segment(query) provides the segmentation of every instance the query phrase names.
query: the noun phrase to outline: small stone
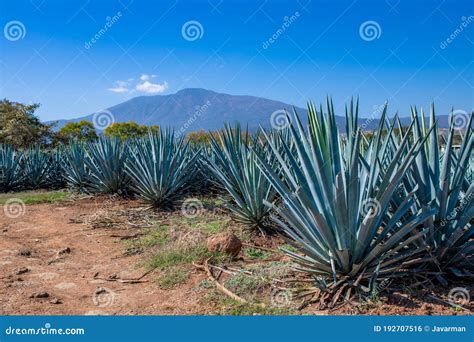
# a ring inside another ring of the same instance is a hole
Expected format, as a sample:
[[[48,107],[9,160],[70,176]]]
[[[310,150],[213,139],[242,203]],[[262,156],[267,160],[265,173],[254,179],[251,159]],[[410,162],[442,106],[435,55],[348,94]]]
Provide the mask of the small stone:
[[[55,288],[62,290],[68,290],[72,289],[77,288],[77,285],[75,283],[69,282],[63,282],[56,285],[55,284]]]
[[[28,272],[29,270],[29,269],[25,267],[21,267],[19,268],[15,271],[16,276],[17,275],[20,275]]]
[[[53,298],[50,302],[52,304],[62,304],[62,301],[61,300],[57,298]]]
[[[36,292],[31,295],[30,294],[30,298],[48,298],[49,296],[49,294],[48,293],[44,291],[39,291],[41,292]]]
[[[58,251],[58,255],[68,254],[71,253],[71,249],[68,247],[61,249]]]
[[[31,254],[32,254],[30,250],[24,249],[22,250],[20,250],[19,255],[24,256],[31,256]]]
[[[47,264],[50,265],[58,261],[56,260],[58,259],[51,259],[49,260],[48,260]]]
[[[98,287],[98,289],[97,287],[94,293],[95,295],[99,295],[104,293],[108,293],[108,290],[102,287]]]
[[[207,238],[207,247],[210,252],[216,252],[225,253],[235,257],[239,254],[240,250],[241,250],[242,244],[240,240],[237,236],[232,233],[220,233]]]
[[[35,273],[34,275],[42,279],[43,280],[51,280],[60,276],[59,275],[58,273],[49,272],[45,272],[43,273]]]

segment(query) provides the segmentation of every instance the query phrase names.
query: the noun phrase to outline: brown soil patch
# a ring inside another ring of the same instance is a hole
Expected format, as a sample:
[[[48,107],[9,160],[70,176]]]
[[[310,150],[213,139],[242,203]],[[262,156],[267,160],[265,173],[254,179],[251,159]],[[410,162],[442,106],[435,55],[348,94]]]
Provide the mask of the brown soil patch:
[[[94,314],[115,315],[162,314],[166,315],[183,314],[204,314],[206,309],[198,303],[199,297],[193,294],[192,289],[204,276],[200,273],[191,274],[189,281],[177,289],[161,290],[153,282],[153,274],[143,277],[149,282],[137,283],[125,283],[95,279],[102,278],[116,277],[127,279],[140,277],[146,272],[140,265],[141,255],[123,256],[124,246],[118,236],[134,235],[135,227],[117,230],[93,228],[75,220],[82,217],[89,217],[95,213],[101,214],[104,209],[104,199],[99,198],[76,201],[72,203],[44,204],[28,206],[25,215],[15,219],[0,216],[0,266],[1,270],[0,291],[0,314],[14,315],[75,315]],[[115,201],[108,206],[118,209],[137,206],[138,202],[128,201]],[[50,295],[46,298],[29,298],[33,293],[46,292]],[[28,268],[27,272],[17,275],[19,268]],[[61,304],[53,304],[57,298]],[[70,252],[64,252],[64,248],[69,248]]]
[[[189,271],[187,279],[184,283],[167,290],[160,289],[155,280],[161,271],[157,270],[147,274],[142,264],[151,251],[140,254],[126,253],[125,239],[132,238],[146,232],[142,213],[134,217],[117,215],[121,211],[140,210],[144,207],[137,201],[98,197],[61,203],[28,205],[24,215],[14,219],[0,215],[0,315],[166,315],[211,314],[222,313],[219,302],[202,300],[208,290],[196,289],[206,277],[203,271],[187,266]],[[310,306],[296,313],[321,315],[334,314],[408,315],[453,315],[470,313],[465,310],[457,310],[447,303],[448,288],[415,293],[411,297],[398,292],[382,297],[376,305],[345,306],[334,311],[320,311]],[[260,237],[253,239],[250,243],[274,249],[282,242],[277,238],[268,239]],[[162,220],[168,224],[173,215],[178,217],[179,213],[162,213]],[[234,268],[244,267],[247,261],[244,257],[234,263]],[[141,282],[122,282],[119,280],[139,278]]]

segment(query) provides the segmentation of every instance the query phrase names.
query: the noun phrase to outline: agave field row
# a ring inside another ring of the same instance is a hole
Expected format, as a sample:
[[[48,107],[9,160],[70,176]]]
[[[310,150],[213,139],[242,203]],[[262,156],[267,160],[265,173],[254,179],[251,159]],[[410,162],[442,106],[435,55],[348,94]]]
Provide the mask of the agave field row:
[[[414,285],[435,282],[446,285],[454,279],[474,279],[474,216],[473,153],[472,112],[465,130],[458,131],[451,116],[449,129],[440,135],[433,106],[428,119],[412,107],[410,126],[402,127],[397,116],[389,118],[385,105],[378,129],[369,134],[362,131],[359,125],[358,104],[350,103],[345,112],[346,120],[345,135],[339,132],[332,103],[328,100],[325,107],[308,106],[308,124],[304,127],[296,113],[287,117],[289,126],[279,130],[261,130],[253,134],[241,130],[240,126],[227,126],[217,134],[210,135],[210,144],[201,146],[190,145],[185,138],[177,138],[172,131],[162,129],[143,138],[125,141],[104,138],[88,143],[74,142],[53,151],[44,151],[38,145],[19,152],[7,146],[0,146],[0,191],[5,192],[27,189],[67,187],[80,192],[118,194],[138,197],[154,208],[172,207],[194,193],[213,187],[225,196],[228,209],[234,218],[256,232],[281,234],[292,247],[284,250],[294,261],[297,269],[313,278],[315,287],[333,304],[357,296],[367,295],[392,279],[404,277]],[[453,140],[458,133],[462,136],[461,146],[455,146]]]

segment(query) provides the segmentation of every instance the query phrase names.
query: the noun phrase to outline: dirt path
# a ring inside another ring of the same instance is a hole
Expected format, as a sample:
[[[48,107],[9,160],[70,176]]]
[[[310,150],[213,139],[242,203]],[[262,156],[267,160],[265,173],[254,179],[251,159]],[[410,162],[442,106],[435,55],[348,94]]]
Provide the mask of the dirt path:
[[[74,223],[69,219],[93,213],[101,204],[95,200],[90,199],[56,204],[42,204],[26,206],[26,212],[18,218],[7,218],[0,209],[0,314],[19,314],[78,315],[97,314],[112,315],[161,314],[203,314],[204,309],[198,304],[199,296],[193,293],[192,289],[204,276],[192,273],[188,282],[176,289],[161,291],[153,282],[155,274],[146,275],[143,279],[150,282],[132,284],[101,280],[96,278],[109,278],[112,274],[121,279],[137,278],[146,272],[140,266],[140,256],[123,256],[124,246],[119,237],[111,237],[112,231],[105,229],[92,229],[80,222]],[[50,295],[46,298],[29,298],[35,294],[41,296],[41,291]],[[117,234],[127,234],[127,231],[120,230]],[[127,202],[114,204],[123,207]]]

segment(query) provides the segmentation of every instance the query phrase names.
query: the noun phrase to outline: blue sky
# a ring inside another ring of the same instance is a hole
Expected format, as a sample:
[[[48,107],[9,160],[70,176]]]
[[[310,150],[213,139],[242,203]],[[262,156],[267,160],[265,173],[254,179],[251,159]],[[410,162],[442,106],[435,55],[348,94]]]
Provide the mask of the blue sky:
[[[16,101],[42,103],[37,115],[43,120],[78,117],[112,106],[135,96],[173,93],[183,88],[200,87],[226,93],[256,95],[304,107],[307,100],[322,102],[327,94],[332,96],[341,114],[343,109],[342,104],[352,95],[360,97],[363,116],[368,116],[387,99],[391,110],[407,116],[410,105],[427,106],[434,100],[440,114],[447,114],[450,108],[470,110],[474,107],[474,11],[472,1],[419,1],[413,0],[347,1],[223,1],[219,0],[187,1],[104,0],[100,1],[20,0],[11,1],[1,0],[0,20],[4,35],[0,37],[0,96]]]

